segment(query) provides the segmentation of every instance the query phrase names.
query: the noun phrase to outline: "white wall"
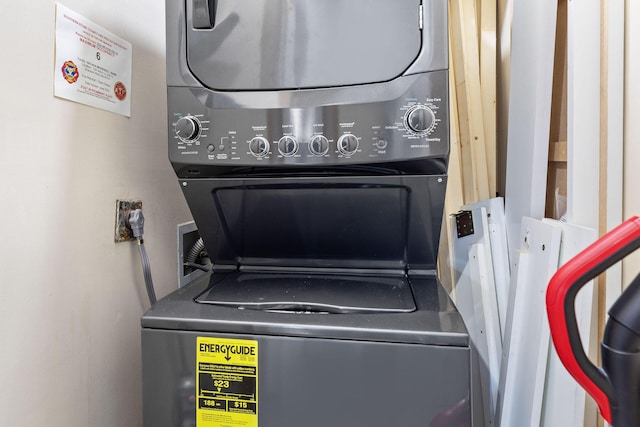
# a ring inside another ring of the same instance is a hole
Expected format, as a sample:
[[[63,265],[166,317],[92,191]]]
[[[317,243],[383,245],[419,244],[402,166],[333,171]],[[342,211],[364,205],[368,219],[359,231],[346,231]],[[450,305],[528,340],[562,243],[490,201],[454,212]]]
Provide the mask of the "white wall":
[[[167,158],[164,53],[164,1],[154,0],[64,0],[63,4],[133,44],[132,117],[127,118],[53,97],[55,6],[54,0],[0,1],[0,218],[2,226],[0,241],[0,425],[15,427],[49,426],[60,427],[141,426],[141,399],[139,317],[148,307],[137,249],[134,243],[113,243],[116,198],[141,198],[147,222],[145,236],[158,296],[163,296],[176,286],[175,225],[191,218]]]
[[[640,4],[635,0],[626,0],[625,5],[625,98],[624,131],[624,219],[633,216],[640,216],[640,25]],[[623,281],[625,285],[629,284],[640,271],[640,249],[625,259],[623,266]]]

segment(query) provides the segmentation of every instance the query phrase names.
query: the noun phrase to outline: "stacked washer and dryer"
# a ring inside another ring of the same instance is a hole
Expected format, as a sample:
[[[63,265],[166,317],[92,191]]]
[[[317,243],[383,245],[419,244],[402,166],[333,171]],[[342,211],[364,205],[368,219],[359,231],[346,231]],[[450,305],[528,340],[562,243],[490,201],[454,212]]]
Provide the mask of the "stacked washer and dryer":
[[[480,426],[483,418],[472,361],[473,349],[461,317],[437,278],[436,263],[445,196],[449,147],[448,88],[447,0],[166,0],[169,156],[213,265],[212,272],[157,302],[142,318],[144,426],[149,427],[180,427]]]

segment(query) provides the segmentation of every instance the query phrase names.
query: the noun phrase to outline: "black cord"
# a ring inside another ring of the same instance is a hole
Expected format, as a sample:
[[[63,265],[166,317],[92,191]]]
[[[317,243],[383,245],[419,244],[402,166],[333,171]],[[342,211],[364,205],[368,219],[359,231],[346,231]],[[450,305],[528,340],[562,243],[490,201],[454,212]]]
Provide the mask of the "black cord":
[[[204,271],[205,272],[210,272],[211,270],[207,266],[200,264],[192,262],[185,262],[184,265],[185,266],[200,270]]]

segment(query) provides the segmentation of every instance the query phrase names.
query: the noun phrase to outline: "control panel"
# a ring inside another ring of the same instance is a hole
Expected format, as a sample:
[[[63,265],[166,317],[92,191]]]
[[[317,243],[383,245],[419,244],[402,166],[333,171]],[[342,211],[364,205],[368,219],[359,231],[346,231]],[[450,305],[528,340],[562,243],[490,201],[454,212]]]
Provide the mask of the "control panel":
[[[182,164],[228,166],[282,166],[358,164],[391,162],[430,157],[445,157],[448,152],[448,91],[446,71],[421,74],[402,96],[391,100],[350,104],[324,105],[302,108],[208,108],[202,101],[211,90],[204,88],[169,87],[169,155],[172,162]]]

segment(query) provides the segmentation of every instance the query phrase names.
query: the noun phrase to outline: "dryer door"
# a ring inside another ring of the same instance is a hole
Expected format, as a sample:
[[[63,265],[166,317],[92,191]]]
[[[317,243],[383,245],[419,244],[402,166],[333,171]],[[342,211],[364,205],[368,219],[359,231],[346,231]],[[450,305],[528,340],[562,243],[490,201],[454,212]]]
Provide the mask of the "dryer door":
[[[395,272],[435,270],[445,197],[446,175],[393,175],[389,176],[307,176],[204,179],[184,179],[182,188],[211,260],[218,268],[248,266],[272,269],[284,266],[301,269],[341,269],[390,270]]]
[[[344,86],[388,81],[402,75],[419,56],[422,46],[420,0],[254,0],[248,1],[226,0],[186,0],[187,59],[190,70],[203,85],[216,90],[274,90]]]

